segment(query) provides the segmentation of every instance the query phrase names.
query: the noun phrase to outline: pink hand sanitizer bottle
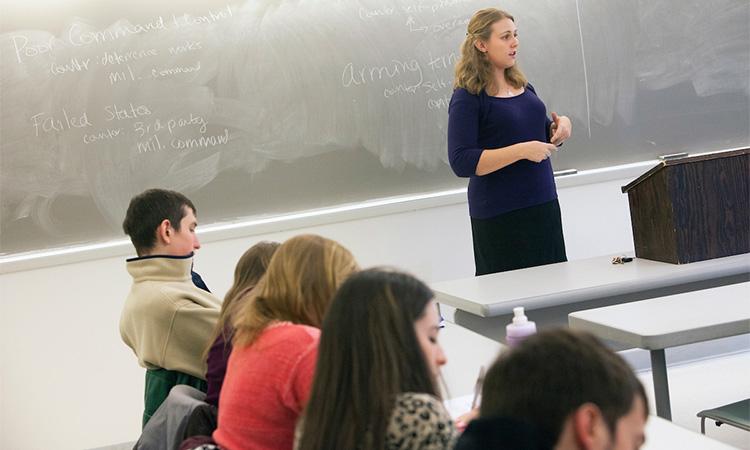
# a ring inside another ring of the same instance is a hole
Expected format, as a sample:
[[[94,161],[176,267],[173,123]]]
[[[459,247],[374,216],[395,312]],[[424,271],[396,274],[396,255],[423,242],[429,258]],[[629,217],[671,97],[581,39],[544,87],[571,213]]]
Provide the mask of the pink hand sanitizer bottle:
[[[524,307],[516,307],[513,309],[514,315],[511,324],[506,325],[506,341],[509,347],[513,347],[517,345],[526,338],[531,335],[536,333],[536,326],[533,321],[529,321],[527,317],[524,313]]]

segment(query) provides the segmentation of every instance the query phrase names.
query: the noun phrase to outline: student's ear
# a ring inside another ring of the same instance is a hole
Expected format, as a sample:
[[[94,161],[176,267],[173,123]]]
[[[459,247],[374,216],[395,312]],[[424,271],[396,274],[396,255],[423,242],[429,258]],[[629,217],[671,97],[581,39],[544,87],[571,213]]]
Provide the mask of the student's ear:
[[[159,225],[156,230],[157,243],[168,244],[171,242],[173,230],[170,222],[168,219],[164,219]]]
[[[480,52],[485,53],[487,52],[487,48],[485,44],[482,40],[478,39],[474,42],[475,49],[476,47]]]
[[[588,450],[590,449],[605,448],[604,444],[609,440],[609,434],[601,411],[594,403],[585,403],[576,410],[573,414],[572,420],[575,437],[579,448]]]

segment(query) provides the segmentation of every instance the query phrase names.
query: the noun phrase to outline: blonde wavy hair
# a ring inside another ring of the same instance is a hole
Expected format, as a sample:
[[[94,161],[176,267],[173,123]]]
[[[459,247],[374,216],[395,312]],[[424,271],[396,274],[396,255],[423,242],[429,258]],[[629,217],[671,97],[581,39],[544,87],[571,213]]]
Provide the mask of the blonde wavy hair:
[[[345,248],[336,242],[317,235],[300,235],[287,240],[275,252],[264,275],[245,301],[233,320],[234,333],[233,346],[238,347],[250,345],[255,341],[266,327],[275,321],[288,321],[298,324],[320,327],[337,288],[352,273],[358,270],[358,266],[352,254]]]
[[[486,54],[477,49],[475,45],[477,41],[488,41],[492,32],[492,24],[507,18],[514,22],[514,17],[505,11],[494,8],[487,8],[477,11],[471,18],[467,28],[467,35],[461,47],[461,57],[455,67],[454,89],[463,88],[476,96],[485,89],[491,95],[495,95],[498,89],[493,74],[493,68]],[[504,75],[508,83],[516,89],[527,86],[528,82],[526,78],[515,63],[512,67],[505,69]]]

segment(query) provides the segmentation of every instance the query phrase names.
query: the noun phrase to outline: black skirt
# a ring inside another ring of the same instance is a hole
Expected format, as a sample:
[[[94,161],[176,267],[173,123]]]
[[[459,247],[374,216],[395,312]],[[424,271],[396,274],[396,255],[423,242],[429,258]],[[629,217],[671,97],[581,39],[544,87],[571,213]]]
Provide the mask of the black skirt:
[[[481,275],[567,261],[559,204],[557,199],[546,203],[505,213],[489,219],[471,219],[476,275]]]

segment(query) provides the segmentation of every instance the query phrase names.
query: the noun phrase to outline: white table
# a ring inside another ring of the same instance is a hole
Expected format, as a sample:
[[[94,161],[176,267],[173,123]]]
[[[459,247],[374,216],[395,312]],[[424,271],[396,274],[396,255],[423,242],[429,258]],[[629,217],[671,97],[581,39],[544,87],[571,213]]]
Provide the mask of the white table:
[[[571,328],[586,330],[602,338],[612,340],[650,351],[657,413],[660,417],[671,419],[671,414],[665,353],[666,348],[743,334],[750,333],[750,282],[736,284],[635,302],[575,312],[569,315],[569,324]]]
[[[646,441],[640,450],[660,450],[669,449],[692,450],[734,450],[734,447],[708,437],[699,433],[688,430],[669,421],[656,416],[650,416],[646,426]]]
[[[513,307],[521,305],[530,310],[565,304],[581,302],[669,287],[678,287],[685,284],[728,277],[746,275],[750,280],[750,253],[680,265],[635,258],[632,262],[622,264],[611,264],[613,255],[572,261],[505,272],[436,283],[431,286],[440,302],[485,318],[513,312]]]
[[[750,253],[680,265],[671,264],[636,258],[632,262],[615,265],[611,263],[612,255],[592,258],[436,283],[431,285],[439,303],[454,307],[463,314],[457,314],[454,322],[499,341],[504,335],[504,325],[511,320],[513,307],[524,306],[529,314],[530,319],[536,321],[538,327],[565,324],[569,313],[574,311],[656,297],[750,280]]]
[[[442,398],[454,398],[466,395],[472,398],[476,380],[480,367],[484,366],[488,369],[501,352],[506,346],[453,323],[447,322],[439,334],[439,340],[447,360],[447,364],[441,368],[444,386],[447,390]],[[466,413],[470,408],[468,408],[460,413]]]

